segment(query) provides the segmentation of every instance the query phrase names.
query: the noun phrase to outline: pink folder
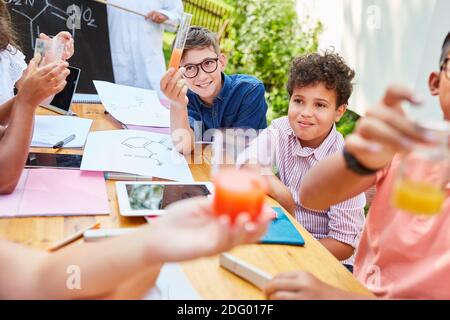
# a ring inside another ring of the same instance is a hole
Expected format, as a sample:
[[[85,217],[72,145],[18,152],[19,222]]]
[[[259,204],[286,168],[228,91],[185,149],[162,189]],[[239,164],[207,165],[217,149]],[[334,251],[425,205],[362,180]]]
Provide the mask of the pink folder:
[[[0,196],[0,217],[54,216],[89,215],[106,215],[110,213],[105,181],[102,172],[91,172],[75,170],[53,169],[25,169],[15,190],[11,195],[4,195]]]

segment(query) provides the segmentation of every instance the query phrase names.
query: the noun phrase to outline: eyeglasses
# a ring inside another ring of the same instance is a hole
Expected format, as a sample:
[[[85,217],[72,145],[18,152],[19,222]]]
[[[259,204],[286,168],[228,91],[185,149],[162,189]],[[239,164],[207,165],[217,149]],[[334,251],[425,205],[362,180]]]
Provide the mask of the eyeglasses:
[[[212,73],[216,71],[218,67],[218,62],[219,58],[217,57],[215,58],[208,58],[197,64],[188,64],[184,66],[185,70],[186,70],[184,73],[184,77],[191,79],[197,76],[199,72],[199,68],[200,66],[202,70],[207,73]]]
[[[441,72],[442,70],[445,74],[448,80],[450,80],[450,66],[448,62],[450,61],[450,59],[448,58],[446,59],[445,59],[441,66]]]

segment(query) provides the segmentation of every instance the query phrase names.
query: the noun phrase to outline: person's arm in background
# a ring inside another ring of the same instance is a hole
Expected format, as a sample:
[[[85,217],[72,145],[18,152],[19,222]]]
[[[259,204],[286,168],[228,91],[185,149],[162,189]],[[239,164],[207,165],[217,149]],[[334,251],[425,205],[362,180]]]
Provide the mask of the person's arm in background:
[[[268,186],[268,195],[274,199],[286,210],[295,218],[295,213],[296,205],[291,193],[287,186],[285,186],[279,178],[272,174],[265,176]]]
[[[266,182],[267,186],[267,194],[274,199],[286,210],[294,217],[296,205],[291,193],[287,186],[273,173],[274,168],[278,166],[277,160],[278,136],[278,131],[271,126],[270,127],[260,132],[248,132],[248,137],[251,138],[253,133],[255,137],[250,143],[243,153],[238,156],[237,162],[237,166],[246,168],[254,171],[262,175]]]
[[[179,23],[184,10],[183,5],[181,0],[167,0],[163,2],[163,7],[155,11],[148,12],[146,19],[147,19],[159,24],[168,22],[164,26],[165,30],[170,32],[174,32],[178,29],[176,27]]]
[[[237,245],[255,242],[261,238],[273,216],[273,212],[265,207],[258,220],[253,222],[247,214],[241,214],[232,226],[228,216],[217,217],[213,214],[211,199],[197,198],[175,203],[167,208],[168,213],[151,224],[132,233],[102,242],[71,246],[54,253],[48,253],[28,248],[9,242],[0,240],[0,299],[77,299],[121,297],[116,295],[124,286],[130,293],[137,276],[152,272],[163,263],[183,261],[216,254],[228,250]],[[80,285],[75,291],[71,286]],[[153,286],[152,281],[148,281],[148,286]]]
[[[242,100],[242,104],[239,109],[238,114],[236,117],[236,121],[233,123],[233,127],[238,128],[242,128],[265,129],[267,126],[267,122],[266,115],[268,108],[265,98],[265,89],[263,83],[259,83],[251,86],[245,94]]]
[[[347,136],[345,147],[365,168],[379,169],[388,166],[397,152],[410,150],[415,142],[430,142],[430,138],[425,137],[421,131],[410,121],[405,116],[401,109],[401,102],[406,100],[416,104],[417,100],[410,91],[400,87],[390,87],[387,91],[384,98],[378,105],[367,112],[366,116],[360,119],[353,134]],[[342,153],[337,153],[321,161],[310,170],[302,182],[300,193],[302,205],[315,210],[323,210],[337,203],[363,192],[376,182],[376,174],[368,176],[361,176],[348,169]],[[324,283],[311,274],[300,271],[278,274],[269,282],[265,289],[266,295],[270,299],[369,299],[362,295],[344,291]]]
[[[160,85],[161,90],[170,101],[170,124],[172,141],[177,151],[183,154],[190,154],[194,147],[194,132],[190,126],[188,116],[188,106],[189,100],[187,96],[188,87],[182,76],[185,71],[184,67],[177,70],[170,68],[169,69],[161,80]]]
[[[22,86],[14,100],[8,126],[4,131],[3,135],[0,141],[0,194],[12,193],[19,180],[28,154],[30,142],[32,136],[35,110],[39,103],[48,97],[62,90],[66,84],[65,79],[69,73],[67,62],[53,63],[36,70],[35,60],[30,61],[31,70],[23,82]]]

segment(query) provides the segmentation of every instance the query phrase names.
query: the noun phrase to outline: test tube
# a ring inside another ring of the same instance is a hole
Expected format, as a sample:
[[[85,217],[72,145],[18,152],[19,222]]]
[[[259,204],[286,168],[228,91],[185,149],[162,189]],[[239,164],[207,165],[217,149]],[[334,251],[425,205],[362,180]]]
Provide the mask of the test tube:
[[[168,66],[173,68],[178,69],[180,64],[181,59],[187,36],[189,31],[192,17],[192,15],[187,13],[183,13],[179,27],[177,33],[170,61]]]

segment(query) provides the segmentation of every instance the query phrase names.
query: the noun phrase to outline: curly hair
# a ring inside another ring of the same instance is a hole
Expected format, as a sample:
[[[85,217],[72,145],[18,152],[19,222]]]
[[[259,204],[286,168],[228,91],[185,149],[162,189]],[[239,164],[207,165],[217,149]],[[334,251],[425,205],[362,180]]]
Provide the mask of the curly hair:
[[[0,0],[0,52],[1,52],[7,49],[10,43],[14,48],[14,50],[19,49],[18,41],[16,34],[13,29],[10,14],[4,0]]]
[[[330,90],[335,90],[337,99],[337,107],[344,104],[347,104],[353,90],[353,86],[352,81],[355,76],[355,71],[348,67],[342,57],[332,51],[327,50],[323,54],[315,53],[295,58],[292,62],[289,73],[289,79],[287,85],[287,89],[291,97],[294,89],[299,87],[301,88],[322,83]]]

